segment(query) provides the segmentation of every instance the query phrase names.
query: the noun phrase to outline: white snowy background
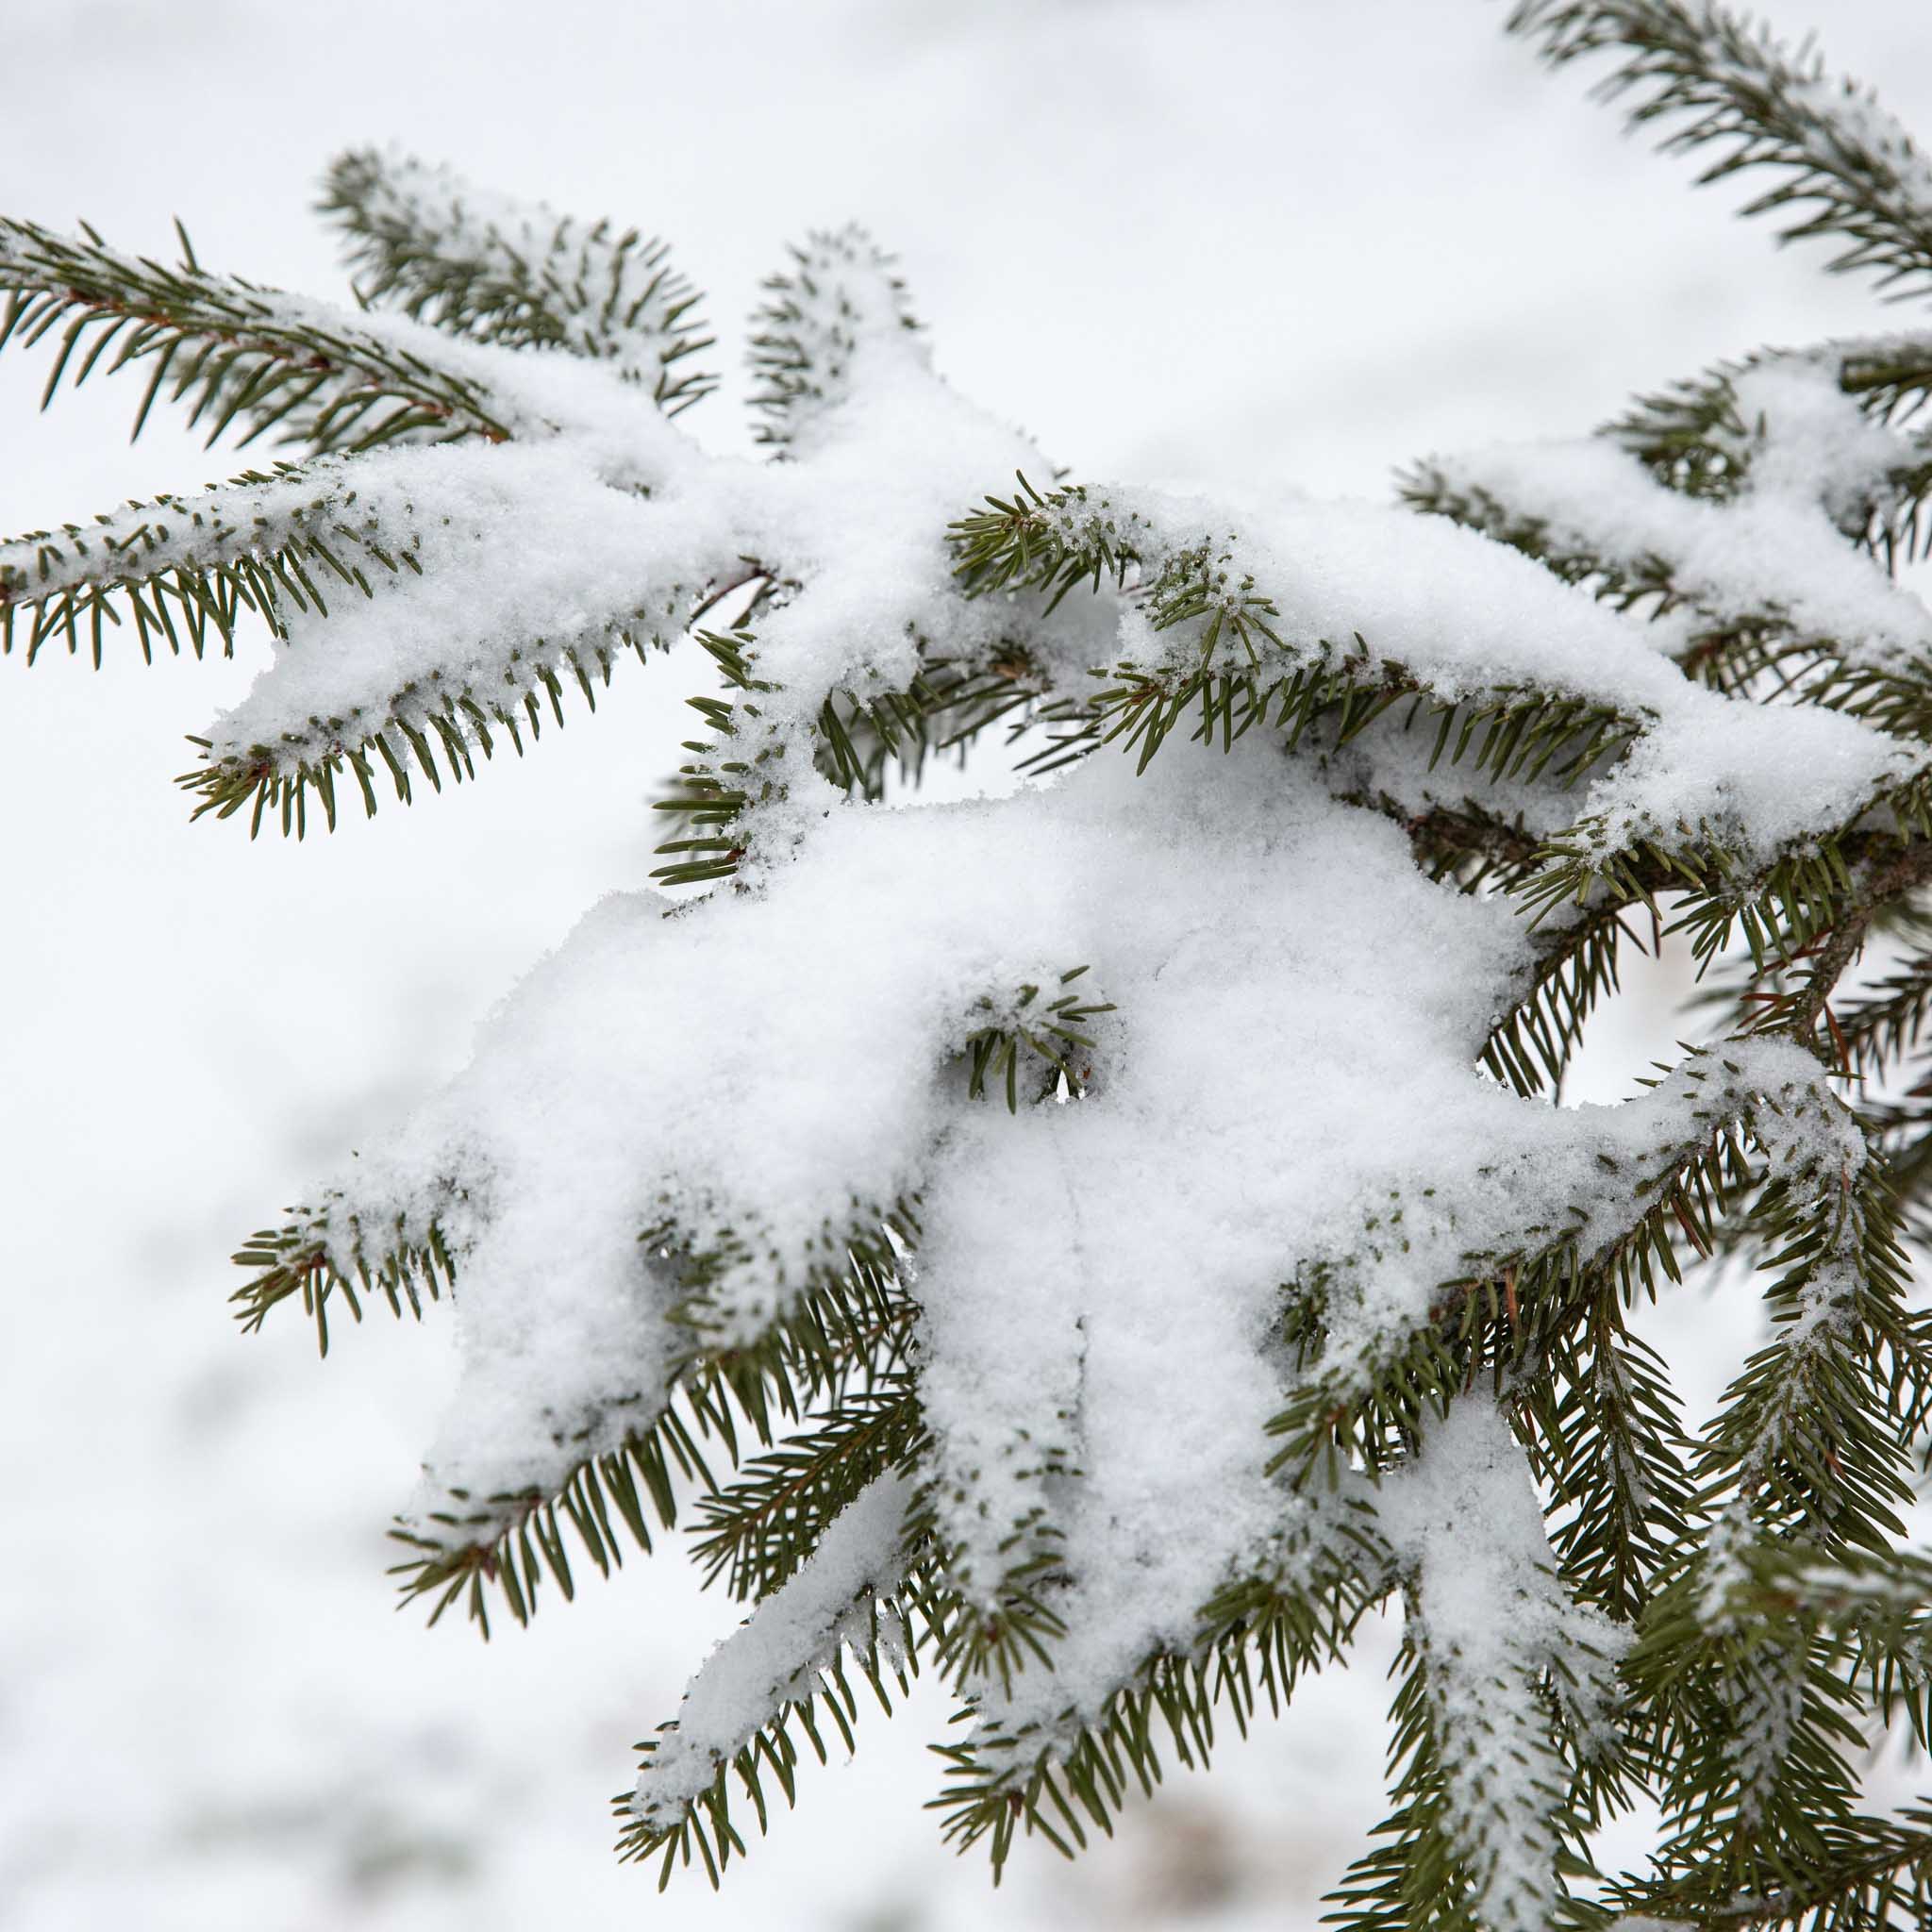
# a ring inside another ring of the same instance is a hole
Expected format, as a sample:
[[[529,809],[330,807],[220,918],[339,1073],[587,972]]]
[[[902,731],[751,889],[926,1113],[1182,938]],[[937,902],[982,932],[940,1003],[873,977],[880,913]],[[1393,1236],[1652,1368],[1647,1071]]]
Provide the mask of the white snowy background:
[[[127,647],[100,675],[62,658],[0,664],[0,1926],[194,1932],[616,1926],[932,1932],[984,1926],[1301,1927],[1378,1813],[1386,1632],[1203,1779],[1184,1775],[1078,1869],[1024,1847],[1000,1893],[940,1848],[928,1815],[942,1702],[866,1724],[858,1759],[804,1776],[801,1804],[715,1898],[690,1874],[664,1898],[610,1858],[607,1799],[729,1614],[675,1558],[641,1563],[491,1643],[392,1611],[384,1534],[448,1386],[446,1324],[342,1332],[325,1365],[295,1319],[242,1340],[224,1307],[232,1245],[459,1066],[476,1021],[597,895],[649,870],[646,794],[672,764],[699,672],[683,657],[630,674],[525,762],[300,847],[187,818],[169,778],[191,761],[181,738],[246,689],[251,664],[140,663]],[[505,189],[661,230],[708,294],[735,386],[687,422],[735,444],[737,325],[789,236],[856,215],[898,250],[944,372],[1088,476],[1384,493],[1391,466],[1434,447],[1584,429],[1641,389],[1754,345],[1873,325],[1872,299],[1724,218],[1737,194],[1701,194],[1500,34],[1491,0],[382,0],[305,7],[230,0],[0,0],[0,204],[57,227],[87,217],[119,244],[166,255],[178,211],[208,264],[324,294],[341,290],[330,242],[307,211],[319,166],[343,144],[395,139]],[[162,421],[127,446],[138,384],[96,384],[37,416],[44,358],[0,357],[0,526],[9,533],[235,469]],[[1932,23],[1916,0],[1780,0],[1764,9],[1932,132]],[[1751,1335],[1751,1297],[1687,1295],[1665,1326],[1712,1384]],[[1674,1034],[1668,976],[1639,990],[1592,1062],[1601,1098]]]

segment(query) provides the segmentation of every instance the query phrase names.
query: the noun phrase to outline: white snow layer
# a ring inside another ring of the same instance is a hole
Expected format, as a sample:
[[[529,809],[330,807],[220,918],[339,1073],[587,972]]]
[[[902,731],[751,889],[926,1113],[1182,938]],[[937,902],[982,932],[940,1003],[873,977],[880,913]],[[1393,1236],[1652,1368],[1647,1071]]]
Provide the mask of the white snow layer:
[[[997,1582],[1007,1533],[1041,1495],[1024,1476],[1052,1460],[1048,1499],[1073,1580],[1059,1610],[1072,1628],[1052,1673],[1024,1673],[998,1717],[1008,1730],[1090,1714],[1153,1645],[1188,1646],[1199,1605],[1265,1545],[1283,1500],[1262,1470],[1286,1376],[1269,1343],[1299,1262],[1349,1263],[1356,1302],[1338,1302],[1327,1367],[1344,1375],[1410,1331],[1472,1254],[1504,1251],[1575,1224],[1586,1251],[1620,1230],[1633,1158],[1686,1137],[1709,1095],[1681,1076],[1641,1105],[1560,1111],[1518,1098],[1475,1071],[1474,1056],[1527,952],[1510,910],[1424,881],[1394,824],[1333,801],[1307,766],[1255,737],[1230,754],[1175,746],[1138,778],[1124,760],[1093,758],[1056,791],[917,810],[830,808],[802,863],[771,872],[763,890],[668,912],[655,893],[613,894],[501,1009],[465,1076],[345,1186],[368,1226],[441,1211],[458,1253],[466,1378],[430,1458],[424,1510],[453,1487],[484,1495],[555,1482],[561,1463],[616,1441],[661,1393],[669,1354],[658,1282],[638,1233],[668,1215],[693,1240],[736,1225],[790,1266],[854,1208],[920,1191],[926,1236],[915,1257],[923,1402],[941,1446],[941,1514],[976,1587]],[[1041,959],[1083,963],[1120,1010],[1088,1099],[1008,1115],[947,1074],[980,995],[1040,977]],[[769,1268],[724,1283],[719,1320],[747,1338],[778,1311],[779,1281]],[[1775,1042],[1729,1056],[1753,1090],[1809,1079],[1805,1057]],[[460,1210],[444,1208],[452,1174],[469,1190]]]
[[[1074,595],[1050,625],[1022,601],[959,599],[945,525],[1038,453],[945,390],[886,301],[851,307],[849,367],[783,463],[704,458],[655,419],[634,459],[624,443],[640,398],[604,368],[458,345],[475,366],[559,396],[531,446],[401,452],[367,467],[372,490],[397,492],[424,575],[293,631],[219,741],[269,743],[449,684],[485,695],[525,654],[579,645],[637,611],[667,625],[726,575],[754,565],[787,590],[757,625],[767,713],[792,730],[779,826],[737,891],[672,909],[651,891],[613,894],[502,1005],[464,1075],[341,1185],[363,1227],[441,1224],[458,1259],[464,1372],[412,1514],[425,1529],[448,1500],[542,1491],[656,1412],[689,1338],[667,1319],[676,1285],[640,1234],[669,1222],[698,1250],[731,1230],[752,1256],[715,1290],[716,1333],[747,1341],[782,1311],[815,1241],[916,1192],[926,1235],[910,1266],[924,1410],[940,1446],[934,1499],[962,1590],[993,1594],[1015,1525],[1050,1516],[1064,1568],[1056,1663],[980,1700],[998,1733],[1051,1739],[1093,1715],[1151,1649],[1190,1647],[1200,1605],[1278,1540],[1286,1497],[1262,1468],[1291,1374],[1276,1346],[1288,1283],[1315,1262],[1338,1271],[1323,1374],[1359,1378],[1426,1319],[1442,1282],[1573,1226],[1588,1251],[1629,1219],[1628,1161],[1683,1139],[1713,1098],[1688,1077],[1630,1107],[1558,1111],[1516,1098],[1476,1071],[1481,1043],[1524,986],[1530,944],[1511,908],[1427,882],[1394,823],[1338,801],[1323,765],[1254,732],[1228,754],[1173,740],[1145,774],[1102,751],[1052,785],[996,801],[898,810],[851,802],[811,773],[803,729],[829,691],[903,688],[927,651],[960,659],[1022,626],[1063,682],[1117,651],[1143,664],[1183,666],[1200,643],[1188,625],[1156,634],[1133,597]],[[1458,702],[1526,686],[1612,707],[1644,727],[1634,751],[1572,802],[1601,848],[1708,820],[1757,853],[1823,833],[1910,769],[1904,750],[1846,716],[1741,704],[1692,686],[1635,625],[1492,541],[1431,519],[1302,501],[1237,507],[1116,491],[1164,544],[1231,544],[1275,607],[1283,670],[1364,650]],[[969,1102],[953,1064],[984,1003],[1080,964],[1116,1007],[1088,1098],[1008,1116]],[[693,1776],[737,1734],[751,1702],[826,1654],[801,1635],[853,1578],[838,1542],[701,1681],[684,1743]],[[1429,1532],[1418,1526],[1424,1622],[1454,1673],[1493,1663]],[[1795,1048],[1740,1054],[1729,1092],[1812,1077]],[[1547,1597],[1525,1580],[1509,1668],[1550,1637]],[[1462,1424],[1441,1435],[1434,1466],[1459,1466]]]
[[[1369,506],[1294,499],[1235,508],[1140,490],[1111,490],[1060,514],[1061,527],[1077,536],[1089,520],[1109,518],[1167,553],[1201,550],[1271,601],[1287,669],[1355,661],[1367,673],[1400,666],[1442,699],[1476,703],[1499,694],[1542,691],[1602,706],[1643,724],[1632,753],[1579,788],[1572,811],[1592,851],[1607,856],[1646,838],[1673,843],[1684,829],[1708,826],[1754,858],[1855,816],[1879,791],[1921,769],[1907,748],[1839,712],[1743,704],[1694,684],[1656,650],[1644,625],[1593,600],[1510,549],[1450,522]],[[1198,625],[1159,630],[1130,603],[1121,614],[1121,656],[1182,675],[1199,660]],[[1226,627],[1212,654],[1218,670],[1246,671],[1249,648]]]
[[[800,407],[805,434],[777,464],[705,457],[606,365],[554,353],[445,342],[453,368],[510,396],[530,443],[403,451],[371,459],[356,527],[406,550],[424,576],[332,608],[326,625],[303,614],[249,696],[210,730],[216,756],[248,760],[265,746],[299,762],[396,719],[411,724],[455,702],[512,708],[539,666],[601,664],[620,630],[666,640],[721,587],[757,575],[787,588],[758,621],[758,675],[779,688],[764,706],[774,726],[802,726],[834,690],[869,696],[904,688],[926,655],[971,662],[1001,637],[1024,637],[1061,692],[1084,694],[1088,669],[1116,658],[1183,672],[1199,650],[1195,625],[1154,632],[1134,599],[1075,593],[1043,625],[1036,602],[959,597],[946,525],[1019,468],[1046,468],[1034,447],[960,399],[932,374],[924,343],[879,291],[839,310],[839,384]],[[1735,703],[1692,683],[1657,652],[1646,626],[1604,608],[1507,548],[1447,523],[1363,505],[1274,500],[1229,505],[1121,490],[1092,499],[1140,522],[1161,546],[1225,552],[1274,605],[1280,672],[1351,658],[1405,668],[1443,699],[1478,702],[1498,692],[1541,691],[1611,708],[1644,729],[1632,753],[1578,788],[1571,815],[1598,855],[1707,825],[1750,858],[1832,828],[1917,770],[1907,748],[1839,713]],[[1633,543],[1670,542],[1714,598],[1787,596],[1796,621],[1859,628],[1896,655],[1926,636],[1917,604],[1850,559],[1795,575],[1831,532],[1782,487],[1740,508],[1734,525],[1681,499],[1660,508],[1612,458],[1590,456],[1549,466],[1559,508],[1568,493],[1580,527],[1606,514]],[[1832,452],[1823,470],[1837,490],[1880,460],[1806,379],[1774,370],[1754,405],[1788,425],[1791,447]],[[785,767],[797,793],[813,790],[796,731]],[[1217,648],[1226,669],[1247,668],[1230,633]],[[1766,458],[1768,479],[1804,466]],[[779,821],[798,833],[798,796]]]
[[[1432,464],[1451,486],[1489,497],[1516,518],[1534,521],[1545,547],[1557,554],[1588,555],[1627,579],[1667,578],[1672,597],[1688,604],[1707,627],[1766,627],[1799,642],[1821,644],[1860,668],[1896,669],[1922,662],[1932,646],[1932,616],[1918,596],[1844,539],[1840,527],[1878,495],[1887,474],[1923,460],[1923,453],[1864,415],[1826,367],[1793,357],[1758,365],[1735,379],[1736,403],[1749,433],[1736,454],[1745,480],[1736,499],[1721,502],[1684,494],[1657,482],[1639,460],[1607,438],[1481,449]]]

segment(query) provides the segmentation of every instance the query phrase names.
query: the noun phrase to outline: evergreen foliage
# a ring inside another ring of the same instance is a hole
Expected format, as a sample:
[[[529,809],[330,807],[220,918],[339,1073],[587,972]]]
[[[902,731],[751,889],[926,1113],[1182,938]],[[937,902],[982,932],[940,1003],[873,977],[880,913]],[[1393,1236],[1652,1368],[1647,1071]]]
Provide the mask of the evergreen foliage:
[[[349,310],[176,264],[0,219],[0,344],[52,352],[45,393],[127,368],[193,422],[287,452],[224,483],[0,543],[0,641],[10,651],[269,647],[256,689],[197,740],[196,810],[288,831],[466,777],[637,657],[695,634],[717,675],[662,810],[660,884],[601,907],[491,1024],[470,1072],[407,1130],[241,1247],[242,1325],[299,1303],[326,1352],[331,1312],[458,1310],[464,1378],[397,1535],[401,1591],[488,1628],[682,1530],[700,1572],[747,1608],[617,1801],[622,1856],[719,1876],[820,1760],[930,1671],[960,1704],[935,1805],[948,1839],[1004,1861],[1029,1834],[1073,1856],[1137,1792],[1290,1698],[1382,1606],[1402,1612],[1387,1819],[1333,1895],[1348,1932],[1654,1925],[1905,1927],[1932,1914],[1932,1810],[1861,1810],[1859,1756],[1886,1725],[1932,1742],[1932,1562],[1907,1527],[1932,1415],[1932,1327],[1909,1283],[1932,1227],[1932,619],[1898,573],[1928,541],[1932,327],[1748,356],[1646,399],[1585,441],[1428,458],[1403,477],[1404,508],[1215,505],[1071,479],[941,383],[893,264],[857,228],[811,236],[771,280],[750,333],[758,464],[708,454],[672,421],[712,391],[697,296],[658,240],[490,196],[411,158],[357,151],[329,169],[323,202],[360,282]],[[1932,164],[1872,98],[1717,6],[1679,0],[1524,0],[1509,24],[1555,64],[1611,56],[1605,90],[1716,178],[1769,180],[1749,208],[1912,301],[1932,279]],[[1686,933],[1707,975],[1706,1040],[1619,1108],[1552,1105],[1624,952]],[[1757,1271],[1769,1330],[1708,1419],[1688,1418],[1641,1317],[1692,1268]],[[1031,780],[1010,800],[908,811],[894,794],[1000,726]],[[1643,1797],[1663,1820],[1647,1870],[1600,1873],[1594,1835]]]

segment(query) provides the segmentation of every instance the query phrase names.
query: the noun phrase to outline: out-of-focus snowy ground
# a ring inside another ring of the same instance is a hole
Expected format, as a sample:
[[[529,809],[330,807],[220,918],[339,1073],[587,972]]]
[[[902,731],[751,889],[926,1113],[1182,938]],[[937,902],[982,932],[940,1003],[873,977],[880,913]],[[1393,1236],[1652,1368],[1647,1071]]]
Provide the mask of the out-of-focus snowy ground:
[[[141,666],[124,647],[100,675],[64,658],[0,663],[0,1925],[266,1932],[631,1925],[935,1932],[987,1925],[1304,1926],[1378,1810],[1386,1631],[1370,1634],[1358,1671],[1311,1683],[1290,1718],[1170,1790],[1077,1869],[1027,1848],[996,1902],[977,1862],[955,1863],[923,1814],[942,1704],[867,1724],[857,1760],[805,1776],[801,1804],[715,1898],[689,1876],[665,1899],[610,1859],[605,1801],[730,1611],[696,1594],[676,1560],[640,1563],[490,1644],[391,1612],[383,1533],[450,1376],[446,1324],[343,1333],[325,1365],[295,1319],[244,1341],[224,1309],[229,1248],[459,1064],[475,1021],[593,898],[649,869],[646,792],[672,765],[697,669],[683,658],[622,674],[600,711],[479,784],[298,847],[186,819],[168,778],[190,761],[180,739],[246,688],[249,663]],[[945,371],[1089,476],[1381,492],[1392,464],[1437,445],[1586,427],[1624,396],[1753,345],[1872,325],[1874,304],[1747,231],[1530,62],[1486,0],[900,0],[251,5],[242,0],[3,0],[0,204],[58,226],[86,216],[122,244],[166,254],[178,210],[208,263],[320,293],[341,290],[328,242],[306,212],[317,169],[341,144],[395,138],[506,188],[660,228],[705,288],[734,369],[737,324],[787,236],[856,214],[898,249]],[[163,424],[128,448],[134,385],[95,386],[36,417],[43,358],[0,358],[0,527],[9,532],[236,469]],[[1916,0],[1782,0],[1768,8],[1932,130],[1932,30]],[[1712,1386],[1750,1334],[1751,1299],[1685,1297],[1668,1323]],[[1672,1029],[1670,976],[1637,995],[1594,1064],[1606,1098]],[[743,436],[731,392],[687,421],[724,445]]]

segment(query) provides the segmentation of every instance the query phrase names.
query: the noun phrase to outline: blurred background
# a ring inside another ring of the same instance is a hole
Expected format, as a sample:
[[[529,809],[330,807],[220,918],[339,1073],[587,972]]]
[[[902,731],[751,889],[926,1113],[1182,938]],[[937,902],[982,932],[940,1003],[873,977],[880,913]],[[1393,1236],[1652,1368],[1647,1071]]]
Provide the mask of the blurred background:
[[[384,1534],[450,1380],[447,1321],[341,1332],[325,1364],[297,1317],[244,1341],[225,1309],[232,1246],[460,1065],[476,1021],[601,892],[639,883],[652,864],[645,799],[672,766],[699,670],[684,657],[622,671],[598,713],[463,790],[297,846],[187,818],[169,779],[192,760],[181,740],[245,690],[254,662],[141,665],[130,645],[108,662],[0,663],[0,1926],[189,1932],[487,1932],[529,1925],[950,1932],[984,1926],[1301,1927],[1379,1814],[1386,1629],[1204,1778],[1184,1775],[1075,1869],[1024,1846],[1000,1892],[941,1848],[929,1816],[943,1701],[864,1725],[858,1758],[804,1776],[800,1803],[715,1898],[692,1874],[664,1897],[611,1858],[608,1798],[732,1613],[662,1557],[492,1640],[393,1612]],[[738,325],[789,236],[857,216],[897,250],[944,373],[1088,477],[1386,495],[1392,467],[1435,446],[1581,431],[1644,389],[1761,343],[1883,325],[1874,298],[1725,218],[1735,192],[1702,193],[1501,34],[1501,0],[775,0],[253,4],[249,0],[0,0],[0,205],[56,227],[89,219],[118,245],[171,256],[178,212],[208,266],[340,296],[332,244],[308,210],[319,167],[343,144],[395,141],[511,192],[662,231],[708,296],[730,384],[685,423],[718,448],[744,446]],[[138,383],[94,383],[38,416],[44,356],[0,357],[0,528],[11,533],[232,473],[161,417],[129,447]],[[1932,23],[1916,0],[1774,0],[1760,10],[1932,131]],[[1641,974],[1569,1097],[1613,1099],[1673,1037],[1679,975]],[[1690,1290],[1659,1320],[1707,1393],[1753,1335],[1756,1296]]]

